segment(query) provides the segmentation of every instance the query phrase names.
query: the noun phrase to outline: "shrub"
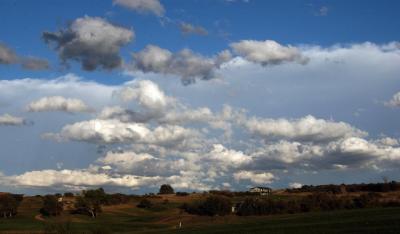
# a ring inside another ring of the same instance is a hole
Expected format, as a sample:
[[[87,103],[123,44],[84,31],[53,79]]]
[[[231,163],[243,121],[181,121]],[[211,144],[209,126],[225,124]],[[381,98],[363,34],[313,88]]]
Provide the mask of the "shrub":
[[[66,192],[65,194],[64,192],[64,197],[74,197],[74,194],[71,192]]]
[[[181,208],[185,210],[187,212],[192,214],[203,215],[213,216],[218,215],[222,216],[231,213],[232,204],[230,199],[224,196],[215,195],[211,195],[204,200],[192,202],[191,204],[185,203]]]
[[[258,205],[256,200],[252,198],[246,198],[243,202],[239,204],[237,211],[237,214],[241,216],[257,215],[257,207]]]
[[[115,205],[128,203],[130,201],[130,197],[129,196],[124,194],[117,193],[115,194],[106,194],[104,200],[104,205]]]
[[[234,193],[228,190],[210,190],[209,193],[215,195],[222,195],[228,197],[233,197],[234,195]]]
[[[263,198],[247,197],[243,202],[238,205],[237,214],[242,216],[255,215],[264,215],[284,213],[293,213],[300,210],[299,204],[294,200],[290,202],[279,200],[273,200],[270,198]]]
[[[176,192],[176,194],[174,195],[179,196],[187,196],[190,194],[186,192]]]
[[[383,208],[384,207],[400,207],[400,201],[398,200],[389,200],[382,203]]]
[[[138,208],[151,208],[153,205],[151,201],[145,198],[141,200],[137,205]]]
[[[354,205],[357,208],[361,208],[378,206],[379,204],[379,198],[381,198],[381,195],[377,193],[366,193],[368,194],[363,194],[353,199]]]

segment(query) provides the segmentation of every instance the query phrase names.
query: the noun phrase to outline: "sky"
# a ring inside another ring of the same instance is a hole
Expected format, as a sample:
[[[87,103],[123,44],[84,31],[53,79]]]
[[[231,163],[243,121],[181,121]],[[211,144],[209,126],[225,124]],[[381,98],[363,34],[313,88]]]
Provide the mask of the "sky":
[[[40,194],[103,187],[109,192],[141,193],[156,192],[161,184],[170,184],[178,191],[203,191],[213,189],[246,190],[254,186],[267,186],[275,189],[314,184],[380,182],[384,178],[400,181],[400,134],[398,122],[400,115],[400,30],[399,1],[340,1],[183,0],[100,0],[68,1],[54,0],[30,1],[4,0],[0,3],[0,190],[29,194]]]

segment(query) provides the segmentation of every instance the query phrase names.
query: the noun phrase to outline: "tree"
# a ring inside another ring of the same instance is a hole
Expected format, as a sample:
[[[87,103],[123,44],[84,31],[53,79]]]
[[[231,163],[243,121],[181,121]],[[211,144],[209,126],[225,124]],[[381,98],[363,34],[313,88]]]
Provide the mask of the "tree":
[[[63,205],[62,202],[60,202],[57,196],[53,195],[47,195],[43,197],[43,206],[40,210],[40,213],[47,216],[55,216],[60,215],[63,209]]]
[[[171,185],[167,184],[162,184],[164,185],[161,185],[159,192],[159,194],[174,194],[174,190]]]
[[[18,199],[14,196],[10,194],[1,194],[0,197],[0,212],[1,216],[5,218],[15,216],[17,213],[17,209],[19,205],[21,200]]]
[[[78,213],[85,213],[89,214],[92,218],[96,218],[98,213],[102,212],[101,206],[105,203],[106,199],[106,195],[103,189],[99,188],[100,189],[83,191],[83,195],[78,197],[77,197],[75,205],[76,211]]]

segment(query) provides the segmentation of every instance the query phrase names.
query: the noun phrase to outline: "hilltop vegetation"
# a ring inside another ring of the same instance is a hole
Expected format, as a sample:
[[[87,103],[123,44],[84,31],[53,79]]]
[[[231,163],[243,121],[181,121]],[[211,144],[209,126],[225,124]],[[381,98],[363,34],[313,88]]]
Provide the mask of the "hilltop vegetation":
[[[16,205],[12,211],[12,217],[0,218],[0,232],[11,233],[17,232],[22,233],[265,233],[268,229],[268,233],[395,233],[400,233],[400,190],[390,190],[386,192],[376,192],[364,191],[350,192],[342,190],[338,193],[317,191],[285,190],[274,191],[272,195],[268,196],[245,192],[215,191],[200,193],[177,192],[176,194],[150,194],[142,195],[108,194],[102,189],[82,191],[78,194],[67,193],[42,196],[24,197]],[[1,202],[16,196],[22,198],[22,196],[3,194],[0,197],[0,212],[6,208]]]

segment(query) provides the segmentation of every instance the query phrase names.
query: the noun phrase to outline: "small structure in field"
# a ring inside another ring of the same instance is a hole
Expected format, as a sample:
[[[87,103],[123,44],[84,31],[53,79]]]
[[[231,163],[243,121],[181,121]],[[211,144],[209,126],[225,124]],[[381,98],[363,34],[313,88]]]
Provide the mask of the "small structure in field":
[[[345,184],[341,184],[340,187],[340,191],[342,194],[346,194],[347,192],[346,185]]]
[[[254,193],[259,193],[261,195],[270,195],[272,193],[272,189],[267,187],[252,187],[254,188],[250,188],[249,192]]]

